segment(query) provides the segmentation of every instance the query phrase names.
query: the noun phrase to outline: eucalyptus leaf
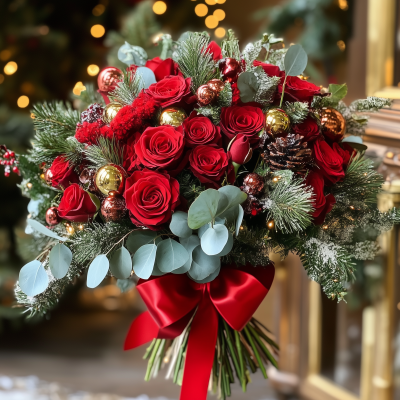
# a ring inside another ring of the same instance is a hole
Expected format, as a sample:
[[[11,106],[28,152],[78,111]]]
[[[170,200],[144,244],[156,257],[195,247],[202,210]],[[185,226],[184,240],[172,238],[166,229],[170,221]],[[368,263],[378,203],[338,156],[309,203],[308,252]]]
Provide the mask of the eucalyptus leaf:
[[[49,279],[47,274],[41,262],[36,260],[30,262],[21,268],[19,275],[19,285],[22,291],[28,296],[32,297],[37,295],[45,291],[48,287]]]
[[[241,191],[238,187],[231,185],[227,185],[218,189],[218,191],[227,197],[229,201],[228,202],[225,209],[219,211],[218,215],[222,214],[222,213],[231,208],[233,208],[247,200],[247,195],[245,192]]]
[[[155,83],[157,82],[155,76],[154,72],[149,68],[142,66],[138,68],[137,67],[136,74],[141,77],[144,85],[144,89],[147,89],[150,85]]]
[[[231,249],[232,251],[234,241],[233,239],[233,235],[229,232],[228,240],[226,244],[220,253],[216,254],[216,256],[221,257],[225,256],[230,253]]]
[[[157,264],[155,264],[153,269],[152,276],[161,276],[167,274],[163,272],[158,268]],[[175,271],[171,272],[174,273],[175,273]]]
[[[172,233],[181,238],[187,238],[191,236],[192,234],[192,230],[188,225],[188,214],[179,210],[172,215],[172,217],[170,225],[170,229]]]
[[[240,204],[238,207],[238,213],[236,221],[235,232],[236,236],[240,235],[239,234],[240,229],[243,219],[244,215],[244,211],[242,206]]]
[[[157,244],[157,242],[161,241],[161,238],[156,236],[158,236],[157,232],[152,231],[143,229],[144,230],[138,230],[131,233],[128,237],[126,244],[127,249],[133,254],[141,247],[146,244],[154,243]]]
[[[123,293],[127,292],[135,286],[134,282],[132,280],[128,279],[117,279],[117,284],[116,282],[117,287],[121,290],[121,293]]]
[[[197,280],[190,276],[190,273],[189,276],[193,281],[194,281],[198,283],[207,283],[212,281],[219,275],[221,267],[219,266],[214,272],[205,278],[201,280]]]
[[[187,251],[183,245],[174,240],[170,239],[166,239],[160,243],[157,247],[157,253],[156,262],[159,269],[163,272],[167,273],[177,269],[181,267],[188,261],[189,255]]]
[[[219,224],[220,225],[215,224],[214,226],[209,228],[203,235],[201,238],[201,247],[204,252],[209,255],[216,255],[222,251],[227,243],[229,238],[229,232],[226,226]]]
[[[125,41],[125,44],[120,47],[118,51],[118,59],[129,66],[133,64],[139,66],[144,66],[148,58],[147,52],[143,48],[139,46],[131,45]]]
[[[174,274],[182,274],[187,272],[190,270],[192,263],[192,252],[196,247],[200,245],[200,240],[198,236],[196,235],[192,235],[188,238],[180,238],[180,242],[185,248],[189,255],[189,257],[187,261],[182,267],[171,272]]]
[[[116,278],[120,279],[124,279],[129,277],[132,271],[132,260],[129,251],[123,246],[114,252],[113,253],[110,259],[110,271]]]
[[[189,209],[188,218],[188,224],[191,229],[198,229],[215,218],[218,207],[218,203],[220,198],[220,194],[217,190],[213,189],[207,189],[201,193],[198,197],[192,204]]]
[[[330,84],[329,87],[329,91],[331,94],[330,98],[329,96],[329,101],[335,104],[338,104],[340,100],[341,100],[347,95],[348,87],[347,89],[347,84]]]
[[[240,92],[240,98],[243,103],[254,101],[258,90],[260,85],[256,76],[253,72],[248,71],[240,74],[237,81],[237,86]]]
[[[58,279],[62,279],[67,273],[69,268],[72,261],[73,256],[71,251],[68,247],[63,244],[57,244],[51,249],[49,256],[49,265],[53,276]]]
[[[289,47],[284,59],[284,64],[286,76],[297,76],[303,73],[307,65],[308,57],[302,46],[298,44]]]
[[[197,246],[193,251],[192,255],[193,259],[191,268],[188,273],[193,279],[198,280],[202,280],[206,278],[215,272],[219,268],[221,264],[219,256],[210,256],[205,253],[201,248],[201,246]]]
[[[157,250],[157,246],[154,244],[145,244],[138,249],[132,259],[133,263],[133,269],[136,275],[140,278],[144,279],[148,279],[152,274],[155,263]]]
[[[45,235],[46,236],[51,237],[57,239],[61,241],[66,241],[67,239],[68,238],[63,238],[59,236],[55,233],[47,228],[43,225],[37,221],[32,219],[28,219],[27,222],[29,226],[30,226],[35,230]]]
[[[92,262],[89,267],[87,275],[87,286],[90,288],[94,288],[98,286],[103,280],[106,276],[109,269],[109,261],[106,255],[98,255]]]

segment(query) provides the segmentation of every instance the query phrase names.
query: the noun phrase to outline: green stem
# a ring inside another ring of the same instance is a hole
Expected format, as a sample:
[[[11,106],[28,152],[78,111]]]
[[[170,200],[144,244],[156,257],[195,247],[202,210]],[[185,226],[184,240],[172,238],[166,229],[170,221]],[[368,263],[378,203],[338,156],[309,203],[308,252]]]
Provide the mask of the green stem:
[[[244,393],[246,390],[246,382],[244,370],[244,366],[242,350],[239,333],[235,330],[234,331],[235,339],[237,351],[238,351],[240,368],[240,378],[242,385],[242,389]]]
[[[278,365],[277,362],[265,345],[256,331],[249,323],[247,326],[252,334],[252,335],[256,340],[257,342],[272,364],[278,369]]]
[[[286,73],[285,76],[284,82],[282,88],[282,93],[281,97],[280,104],[279,108],[283,107],[282,106],[284,96],[284,92],[287,78],[287,77]]]
[[[155,358],[159,347],[162,341],[162,339],[156,339],[154,348],[153,349],[147,368],[145,377],[145,381],[149,381],[150,379],[152,369]]]
[[[250,333],[247,327],[247,325],[244,329],[246,335],[248,339],[252,349],[254,353],[260,368],[265,379],[267,379],[267,374],[261,358],[259,353],[254,342]]]
[[[238,378],[241,381],[240,367],[239,364],[236,354],[232,339],[230,333],[229,328],[225,320],[223,320],[223,322],[226,334],[226,337],[228,345],[231,355],[236,371]]]
[[[145,353],[143,357],[143,359],[147,359],[149,356],[155,344],[156,340],[155,338],[147,348]]]
[[[177,361],[175,367],[174,373],[173,382],[176,383],[179,375],[179,371],[180,369],[184,351],[185,351],[188,337],[188,333],[186,332],[184,340],[179,350]]]

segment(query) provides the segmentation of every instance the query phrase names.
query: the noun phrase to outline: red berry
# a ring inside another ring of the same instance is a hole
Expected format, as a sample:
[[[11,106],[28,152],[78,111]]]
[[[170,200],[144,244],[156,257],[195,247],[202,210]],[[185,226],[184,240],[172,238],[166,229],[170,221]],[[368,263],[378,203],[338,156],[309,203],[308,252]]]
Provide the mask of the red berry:
[[[3,156],[4,158],[8,159],[10,156],[11,155],[7,152],[5,152]]]
[[[7,177],[9,177],[10,173],[8,172],[4,172],[4,176]]]
[[[15,152],[14,151],[10,151],[9,153],[10,157],[13,157],[11,158],[15,157]]]
[[[19,173],[19,168],[15,166],[14,166],[12,170],[13,170],[14,173]]]

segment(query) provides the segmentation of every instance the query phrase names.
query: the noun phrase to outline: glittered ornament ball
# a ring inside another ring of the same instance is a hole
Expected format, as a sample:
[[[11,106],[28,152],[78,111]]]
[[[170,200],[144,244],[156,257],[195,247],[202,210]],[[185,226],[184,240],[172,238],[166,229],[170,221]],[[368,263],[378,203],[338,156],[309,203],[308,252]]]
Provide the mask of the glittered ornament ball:
[[[97,171],[95,179],[95,184],[98,190],[103,194],[107,196],[110,191],[116,191],[122,194],[125,183],[126,176],[125,172],[122,167],[117,166],[113,164],[109,164],[102,167]]]
[[[244,185],[241,189],[246,193],[255,196],[259,196],[262,192],[264,188],[264,181],[262,177],[256,173],[250,173],[245,176],[243,183]]]
[[[213,90],[207,85],[201,85],[197,90],[196,94],[197,96],[197,100],[200,106],[206,106],[212,103],[217,97],[217,93]]]
[[[60,221],[59,214],[58,216],[58,211],[56,207],[50,207],[46,212],[45,218],[46,222],[49,226],[53,226],[58,224]]]
[[[115,67],[107,67],[103,69],[99,72],[98,79],[98,87],[100,91],[106,92],[108,93],[112,91],[117,87],[117,83],[122,79],[123,74],[121,70]]]
[[[108,124],[114,119],[118,112],[123,106],[122,104],[115,102],[110,102],[104,109],[103,116],[102,118],[104,122]]]
[[[342,114],[338,111],[330,107],[326,107],[321,110],[320,115],[322,130],[323,135],[327,138],[335,142],[339,142],[343,139],[346,129],[346,122]]]
[[[96,171],[93,169],[84,168],[80,174],[79,179],[80,183],[82,183],[85,187],[85,188],[91,192],[95,192],[96,190],[95,182]]]
[[[226,84],[222,81],[218,79],[213,79],[208,82],[207,81],[207,86],[211,89],[218,94],[224,89],[225,85]]]
[[[44,180],[45,180],[47,184],[51,186],[52,184],[53,173],[52,172],[50,168],[46,170],[44,174]]]
[[[159,125],[170,125],[174,127],[178,127],[182,125],[183,121],[187,118],[187,116],[186,112],[182,109],[178,107],[170,107],[165,109],[160,113],[159,120]]]
[[[284,110],[279,108],[275,108],[267,111],[265,115],[266,121],[266,130],[269,135],[273,138],[281,137],[286,136],[289,131],[290,125],[290,121],[289,117]]]
[[[110,191],[108,196],[103,200],[101,207],[101,213],[106,222],[117,222],[121,220],[127,216],[127,210],[125,200],[118,192],[114,191]]]

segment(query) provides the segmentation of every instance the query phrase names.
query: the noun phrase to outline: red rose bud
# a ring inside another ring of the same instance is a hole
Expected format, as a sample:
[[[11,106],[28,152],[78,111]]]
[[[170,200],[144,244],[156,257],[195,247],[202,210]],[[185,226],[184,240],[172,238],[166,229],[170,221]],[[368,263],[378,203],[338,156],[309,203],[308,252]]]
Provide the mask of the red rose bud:
[[[79,182],[79,177],[75,172],[73,166],[70,166],[68,161],[62,156],[58,156],[53,162],[50,168],[52,176],[51,179],[51,186],[58,188],[67,188],[70,184]]]
[[[242,134],[238,134],[232,141],[228,149],[230,152],[232,157],[232,161],[238,164],[242,165],[246,163],[251,159],[253,152],[250,143],[247,136]]]

